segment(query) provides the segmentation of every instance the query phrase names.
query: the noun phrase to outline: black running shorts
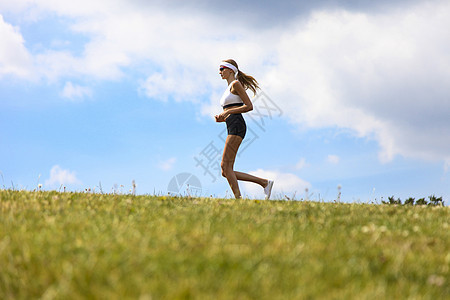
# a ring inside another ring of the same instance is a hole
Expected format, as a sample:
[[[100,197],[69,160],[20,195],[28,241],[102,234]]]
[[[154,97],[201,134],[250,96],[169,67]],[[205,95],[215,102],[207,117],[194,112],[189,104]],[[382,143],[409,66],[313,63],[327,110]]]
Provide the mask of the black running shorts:
[[[242,139],[244,139],[246,132],[246,124],[244,119],[241,113],[237,113],[239,114],[230,114],[225,121],[226,121],[227,127],[228,135],[236,135],[242,137]]]

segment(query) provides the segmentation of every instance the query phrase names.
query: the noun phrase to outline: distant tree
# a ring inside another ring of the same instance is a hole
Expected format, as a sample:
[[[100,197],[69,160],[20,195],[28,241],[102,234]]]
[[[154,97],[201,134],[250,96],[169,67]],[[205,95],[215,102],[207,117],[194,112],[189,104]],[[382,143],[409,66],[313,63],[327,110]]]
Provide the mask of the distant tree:
[[[444,206],[444,203],[442,197],[436,197],[435,195],[431,195],[430,197],[429,195],[429,201],[430,201],[428,205],[439,206]]]
[[[426,202],[425,198],[421,198],[416,201],[416,205],[427,205],[427,200]]]
[[[409,197],[406,201],[405,199],[404,205],[414,205],[415,199],[416,198]]]

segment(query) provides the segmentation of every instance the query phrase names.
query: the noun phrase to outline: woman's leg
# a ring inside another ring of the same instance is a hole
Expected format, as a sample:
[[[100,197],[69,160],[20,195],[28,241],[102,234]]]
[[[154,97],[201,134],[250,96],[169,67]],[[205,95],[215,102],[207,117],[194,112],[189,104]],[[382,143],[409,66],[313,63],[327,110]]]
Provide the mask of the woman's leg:
[[[237,180],[246,181],[247,181],[259,184],[260,185],[264,188],[267,186],[268,182],[268,180],[245,173],[236,171],[233,173],[235,173]]]
[[[240,145],[242,141],[242,137],[235,135],[228,135],[225,144],[221,165],[222,172],[222,176],[226,177],[229,184],[236,198],[240,198],[241,196],[240,190],[238,184],[236,175],[233,170],[235,158]]]
[[[247,181],[256,183],[260,185],[264,188],[268,185],[268,180],[245,173],[236,171],[233,170],[234,166],[235,158],[240,145],[242,141],[241,137],[234,135],[228,135],[225,144],[224,151],[221,164],[222,170],[222,175],[227,178],[228,182],[236,198],[240,198],[241,195],[237,180]]]

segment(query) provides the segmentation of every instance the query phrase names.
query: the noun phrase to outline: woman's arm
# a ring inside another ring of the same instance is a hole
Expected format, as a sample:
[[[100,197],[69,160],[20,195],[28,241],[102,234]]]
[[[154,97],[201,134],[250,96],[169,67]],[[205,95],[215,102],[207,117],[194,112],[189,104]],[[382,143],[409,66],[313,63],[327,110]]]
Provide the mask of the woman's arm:
[[[243,105],[239,107],[235,107],[228,109],[220,114],[218,117],[223,120],[227,118],[230,114],[235,114],[248,112],[253,110],[253,106],[251,101],[242,85],[239,81],[235,81],[232,85],[232,91],[236,92],[242,100],[244,104],[245,105]],[[216,120],[217,122],[217,117]]]

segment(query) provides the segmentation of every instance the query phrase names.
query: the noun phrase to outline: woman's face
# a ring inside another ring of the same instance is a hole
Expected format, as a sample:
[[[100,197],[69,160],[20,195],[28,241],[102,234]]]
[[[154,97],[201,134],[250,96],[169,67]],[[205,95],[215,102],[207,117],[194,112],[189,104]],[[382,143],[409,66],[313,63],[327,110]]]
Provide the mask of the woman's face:
[[[220,74],[222,79],[225,79],[229,77],[232,72],[232,70],[228,68],[221,66],[220,66],[219,70],[219,74]]]

